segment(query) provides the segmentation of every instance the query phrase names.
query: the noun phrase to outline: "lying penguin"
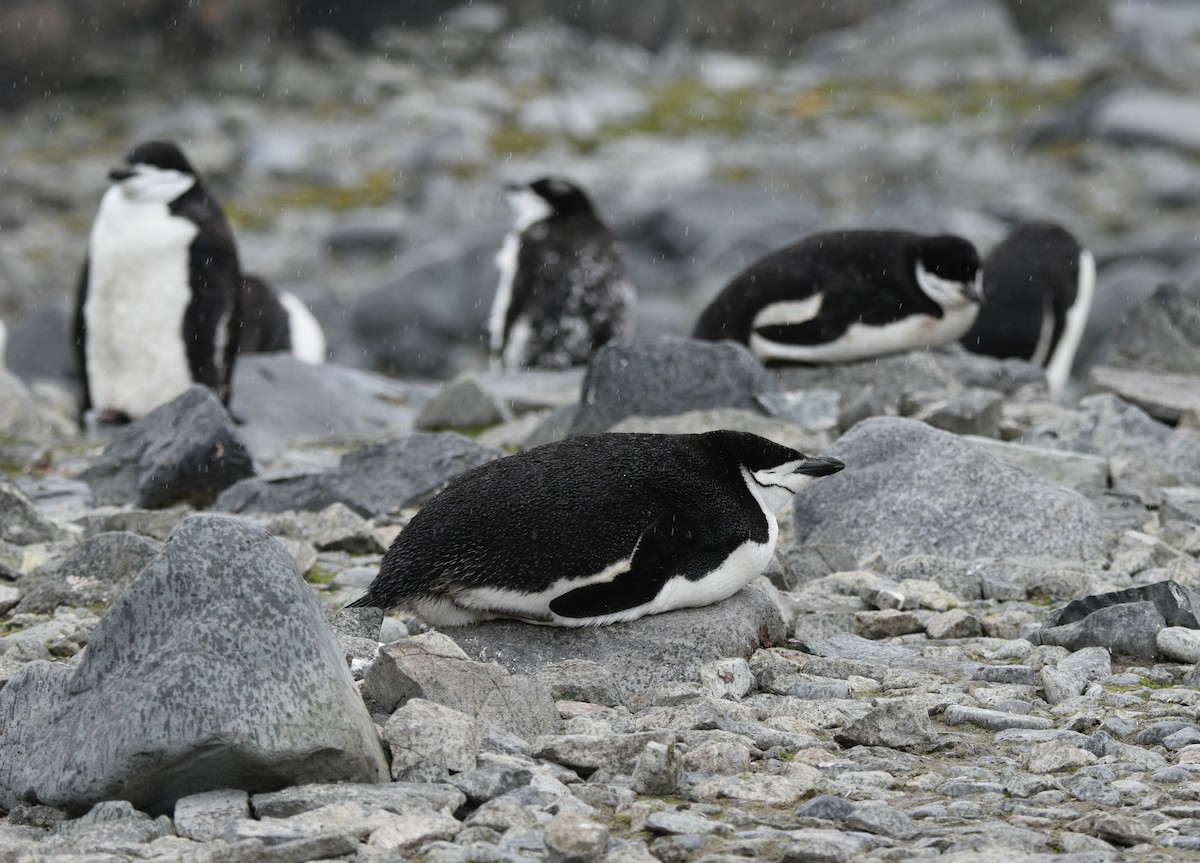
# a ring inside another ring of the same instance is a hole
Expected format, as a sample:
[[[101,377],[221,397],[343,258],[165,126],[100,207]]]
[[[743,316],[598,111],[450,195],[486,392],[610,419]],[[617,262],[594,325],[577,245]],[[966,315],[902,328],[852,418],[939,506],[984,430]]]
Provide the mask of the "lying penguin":
[[[764,257],[733,279],[700,315],[693,334],[696,338],[713,340],[728,339],[742,342],[763,362],[834,363],[868,359],[892,353],[946,344],[962,337],[974,322],[980,303],[980,260],[970,241],[953,235],[930,236],[900,231],[848,230],[814,234]]]
[[[620,622],[675,609],[707,605],[728,598],[757,577],[772,559],[778,532],[775,513],[807,484],[845,467],[837,458],[809,456],[750,433],[721,430],[700,434],[605,434],[575,437],[494,461],[462,474],[416,514],[389,549],[367,593],[350,606],[403,607],[433,626],[457,626],[495,618],[513,618],[541,624],[576,627]]]

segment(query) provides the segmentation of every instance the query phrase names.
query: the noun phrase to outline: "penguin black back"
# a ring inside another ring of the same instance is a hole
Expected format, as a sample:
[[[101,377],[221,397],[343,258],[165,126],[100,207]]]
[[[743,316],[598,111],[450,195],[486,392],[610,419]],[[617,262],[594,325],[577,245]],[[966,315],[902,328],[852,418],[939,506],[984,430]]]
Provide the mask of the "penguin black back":
[[[627,280],[614,237],[596,213],[591,201],[581,188],[562,177],[543,177],[525,186],[511,185],[508,194],[517,211],[517,222],[497,256],[500,278],[488,325],[493,362],[507,368],[527,367],[562,368],[585,363],[601,345],[627,337],[632,330],[632,306],[636,294]]]
[[[765,566],[775,539],[774,510],[766,507],[751,475],[769,484],[786,485],[785,497],[815,477],[841,469],[840,461],[812,458],[757,436],[739,432],[721,431],[692,435],[604,434],[571,438],[486,464],[455,479],[416,515],[391,546],[367,595],[352,605],[409,606],[434,624],[456,619],[455,615],[516,616],[563,624],[606,622],[605,615],[626,614],[625,620],[647,612],[673,577],[697,584],[743,547],[766,550]],[[788,464],[783,479],[769,472]]]
[[[878,329],[920,314],[936,321],[946,317],[946,308],[925,289],[918,279],[920,268],[945,283],[972,283],[979,267],[978,254],[968,241],[951,235],[929,236],[900,231],[848,230],[814,234],[757,261],[730,282],[700,315],[693,333],[698,339],[732,339],[753,346],[752,335],[776,344],[812,347],[838,342],[854,324]]]

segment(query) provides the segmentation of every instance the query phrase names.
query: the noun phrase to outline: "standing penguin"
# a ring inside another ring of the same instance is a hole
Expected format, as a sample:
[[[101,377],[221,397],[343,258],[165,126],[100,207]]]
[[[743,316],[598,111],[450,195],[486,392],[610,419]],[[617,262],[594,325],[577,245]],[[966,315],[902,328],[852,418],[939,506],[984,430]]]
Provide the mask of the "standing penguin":
[[[1001,358],[1018,357],[1045,368],[1050,395],[1057,396],[1066,384],[1091,308],[1095,284],[1095,258],[1065,228],[1047,221],[1022,222],[983,262],[984,305],[975,323],[961,341],[969,351]]]
[[[278,292],[262,279],[252,275],[246,275],[243,279],[239,296],[236,318],[238,354],[273,352],[286,352],[305,362],[316,365],[323,363],[326,357],[326,341],[320,323],[299,298],[288,292]]]
[[[524,367],[560,369],[587,363],[597,349],[609,341],[627,339],[632,332],[635,291],[626,278],[613,236],[597,216],[587,196],[577,185],[558,177],[544,177],[525,186],[508,185],[509,197],[518,217],[496,258],[500,278],[489,321],[490,347],[494,365],[510,369]]]
[[[153,141],[137,145],[109,175],[113,183],[103,196],[92,230],[79,288],[75,319],[75,343],[84,384],[83,416],[94,410],[100,422],[123,422],[138,418],[185,391],[194,381],[211,387],[223,401],[227,400],[231,363],[236,349],[231,324],[241,280],[236,247],[222,211],[179,148],[171,142]]]
[[[929,236],[899,231],[838,231],[813,235],[762,258],[733,279],[702,313],[694,330],[695,338],[714,340],[729,339],[746,344],[761,361],[817,363],[845,362],[953,342],[966,333],[979,309],[979,257],[973,245],[963,238],[947,235]]]
[[[668,435],[615,433],[574,437],[488,463],[459,476],[414,516],[389,549],[368,592],[351,606],[405,607],[433,626],[455,626],[503,616],[560,627],[611,624],[680,608],[702,606],[725,599],[756,578],[771,560],[778,532],[775,512],[811,481],[844,468],[838,459],[809,456],[750,433],[723,430],[699,434]]]

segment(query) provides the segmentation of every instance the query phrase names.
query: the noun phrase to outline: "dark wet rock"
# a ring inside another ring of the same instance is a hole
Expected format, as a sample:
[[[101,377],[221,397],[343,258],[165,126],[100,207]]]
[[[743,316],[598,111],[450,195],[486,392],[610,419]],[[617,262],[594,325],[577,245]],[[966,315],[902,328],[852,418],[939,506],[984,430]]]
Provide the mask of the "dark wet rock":
[[[111,603],[127,588],[146,565],[160,553],[162,543],[127,532],[108,532],[84,540],[65,558],[45,564],[32,572],[23,581],[23,596],[17,606],[17,612],[51,612],[58,606],[87,606]]]
[[[677,610],[617,625],[575,629],[533,626],[514,621],[487,621],[471,627],[444,628],[442,632],[454,640],[470,658],[483,662],[496,662],[512,673],[532,674],[543,666],[582,656],[614,671],[623,688],[626,704],[632,708],[646,703],[656,689],[669,681],[699,680],[699,666],[710,660],[749,656],[758,648],[782,641],[785,631],[776,605],[756,588],[747,588],[723,602],[701,608]]]
[[[754,397],[759,393],[773,391],[775,386],[767,372],[745,347],[732,342],[711,342],[677,338],[664,338],[652,343],[642,342],[604,346],[593,358],[583,383],[580,405],[571,428],[571,434],[601,432],[630,416],[668,416],[689,411],[718,408],[737,408],[764,413]]]
[[[862,422],[836,442],[828,453],[844,460],[848,469],[834,482],[818,483],[797,496],[795,504],[795,534],[797,544],[845,544],[861,557],[876,551],[890,557],[919,553],[968,558],[1005,555],[1018,548],[1024,554],[1086,559],[1103,556],[1111,537],[1093,505],[1077,494],[993,457],[960,438],[909,419],[875,418]],[[1053,533],[1044,529],[1048,519],[1057,526]]]
[[[215,509],[233,512],[282,512],[290,510],[319,511],[339,501],[366,518],[394,513],[404,507],[425,502],[457,475],[499,457],[501,453],[456,433],[436,433],[416,432],[402,435],[349,452],[332,470],[274,478],[255,478],[238,483],[225,491],[216,502]]]
[[[99,800],[125,799],[150,812],[169,810],[178,797],[228,787],[260,792],[307,781],[379,781],[387,774],[379,741],[314,594],[299,577],[289,555],[264,531],[227,516],[198,515],[187,519],[169,537],[162,552],[112,606],[91,635],[83,660],[74,666],[37,662],[27,665],[0,690],[0,805],[7,807],[29,797],[69,809],[82,809]],[[266,610],[274,616],[271,627],[262,626]],[[40,753],[35,762],[27,758],[32,746]]]
[[[1170,580],[1151,584],[1107,593],[1088,596],[1071,602],[1049,615],[1046,620],[1046,627],[1061,626],[1079,621],[1104,608],[1130,603],[1149,602],[1153,604],[1168,626],[1179,626],[1200,630],[1200,594]]]
[[[1154,660],[1158,655],[1157,636],[1167,623],[1152,601],[1133,601],[1101,608],[1075,622],[1043,628],[1035,633],[1039,643],[1061,646],[1073,651],[1088,646],[1106,647],[1111,653],[1141,660]]]
[[[194,386],[180,396],[116,432],[111,443],[91,467],[77,477],[88,483],[101,503],[128,503],[147,508],[158,508],[184,502],[200,507],[209,505],[223,489],[255,474],[252,459],[227,412],[208,387]]]
[[[328,363],[314,366],[286,353],[242,355],[235,365],[231,389],[230,412],[242,425],[238,428],[253,453],[261,459],[281,452],[287,444],[329,440],[351,442],[371,439],[411,428],[414,416],[430,397],[430,387],[402,382],[364,370]]]
[[[474,429],[490,427],[511,418],[511,414],[484,388],[476,377],[466,374],[446,384],[422,409],[415,419],[415,429],[434,431],[448,429]]]

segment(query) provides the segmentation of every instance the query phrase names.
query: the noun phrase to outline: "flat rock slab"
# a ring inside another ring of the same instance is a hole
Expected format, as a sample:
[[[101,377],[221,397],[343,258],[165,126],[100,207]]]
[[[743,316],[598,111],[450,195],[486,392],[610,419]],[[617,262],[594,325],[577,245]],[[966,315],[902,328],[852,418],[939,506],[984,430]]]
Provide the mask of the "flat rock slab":
[[[97,801],[123,799],[150,813],[169,811],[179,797],[220,788],[268,791],[304,782],[384,781],[388,771],[380,741],[317,599],[299,575],[288,553],[266,531],[229,516],[198,515],[187,518],[168,538],[163,551],[109,609],[91,635],[83,660],[74,666],[37,661],[24,666],[0,692],[0,808],[31,800],[73,811],[85,810]]]
[[[1078,493],[1045,480],[997,458],[961,438],[914,420],[877,416],[861,422],[840,438],[827,454],[842,458],[848,468],[831,482],[817,483],[796,497],[794,523],[796,544],[846,544],[861,558],[878,551],[890,559],[918,553],[967,558],[1011,555],[1015,548],[1025,555],[1087,560],[1104,556],[1112,537],[1093,504]]]
[[[1155,418],[1170,423],[1177,423],[1186,412],[1200,413],[1200,375],[1135,369],[1122,369],[1102,366],[1092,368],[1089,372],[1089,381],[1094,388],[1110,392],[1139,407]]]
[[[657,341],[605,345],[593,358],[583,382],[579,408],[572,422],[571,435],[606,431],[630,416],[669,416],[690,411],[720,408],[736,408],[766,413],[756,399],[758,394],[776,391],[776,385],[766,370],[743,345],[728,341],[715,342],[669,337]]]
[[[720,603],[696,609],[684,609],[646,617],[627,623],[585,628],[544,627],[513,621],[488,621],[472,626],[441,629],[473,660],[498,663],[512,673],[533,673],[543,666],[583,657],[613,671],[627,704],[632,710],[646,703],[657,687],[681,681],[698,681],[701,664],[723,658],[748,658],[756,649],[782,642],[786,632],[778,607],[765,593],[751,586]]]
[[[226,410],[207,387],[195,385],[176,398],[116,432],[111,443],[91,467],[77,477],[91,486],[99,503],[130,504],[146,508],[159,508],[178,503],[189,503],[198,507],[208,506],[224,488],[255,474],[251,457]]]
[[[338,501],[366,518],[394,513],[404,507],[425,502],[457,475],[503,455],[500,451],[480,444],[458,433],[416,432],[402,435],[358,449],[344,456],[336,467],[321,472],[297,474],[273,479],[255,478],[233,485],[218,498],[214,508],[231,512],[319,511]]]

